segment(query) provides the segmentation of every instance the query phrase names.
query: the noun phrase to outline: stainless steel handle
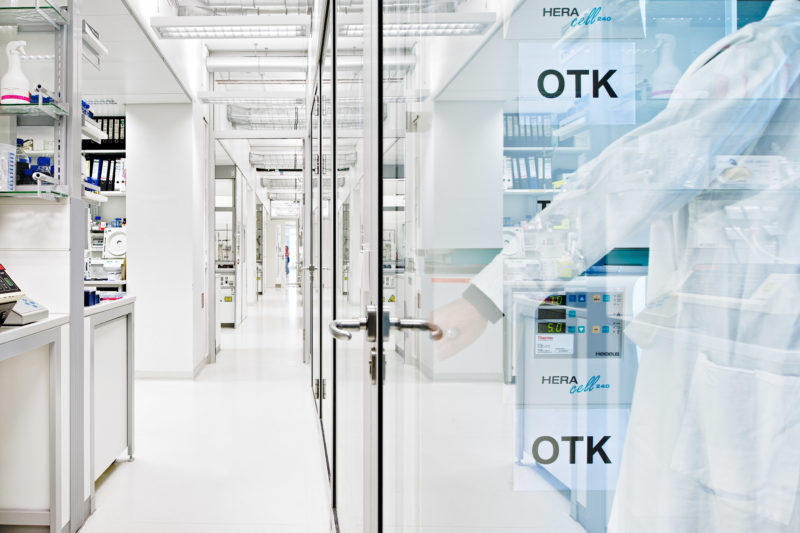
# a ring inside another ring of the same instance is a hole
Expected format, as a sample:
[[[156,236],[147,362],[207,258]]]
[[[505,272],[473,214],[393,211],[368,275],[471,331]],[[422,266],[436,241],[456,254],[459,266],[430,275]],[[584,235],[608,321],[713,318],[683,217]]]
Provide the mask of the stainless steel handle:
[[[426,320],[405,318],[401,319],[394,317],[390,318],[390,326],[400,329],[424,330],[430,332],[430,338],[435,341],[437,341],[443,338],[443,332],[439,326],[432,322]]]
[[[329,323],[329,331],[334,338],[338,340],[352,340],[352,333],[344,330],[355,330],[366,329],[368,322],[367,318],[360,318],[356,319],[334,320]]]

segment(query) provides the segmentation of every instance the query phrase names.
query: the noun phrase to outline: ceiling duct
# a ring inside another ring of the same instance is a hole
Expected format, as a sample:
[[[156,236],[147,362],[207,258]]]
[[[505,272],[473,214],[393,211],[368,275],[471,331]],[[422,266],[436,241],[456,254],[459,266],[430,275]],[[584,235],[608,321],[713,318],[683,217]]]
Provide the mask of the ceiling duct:
[[[275,14],[311,14],[312,0],[175,0],[178,7],[178,14],[182,16],[203,15],[230,15]]]
[[[298,151],[296,152],[251,152],[249,158],[250,164],[260,169],[271,170],[303,170],[303,154]]]
[[[300,104],[278,103],[268,104],[253,106],[231,105],[227,106],[227,118],[235,129],[266,129],[299,130],[306,128],[305,105]]]

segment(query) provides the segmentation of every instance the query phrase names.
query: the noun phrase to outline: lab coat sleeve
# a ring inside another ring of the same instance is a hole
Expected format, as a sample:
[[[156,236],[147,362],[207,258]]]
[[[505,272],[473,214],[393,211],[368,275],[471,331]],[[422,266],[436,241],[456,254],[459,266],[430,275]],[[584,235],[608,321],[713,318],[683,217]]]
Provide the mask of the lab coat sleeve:
[[[666,108],[651,121],[614,142],[593,159],[579,168],[568,189],[537,217],[539,228],[568,227],[577,237],[573,250],[564,251],[574,257],[580,271],[592,265],[634,233],[683,207],[692,197],[719,184],[714,169],[716,156],[746,154],[754,145],[797,79],[800,68],[800,23],[793,22],[784,27],[775,26],[756,34],[746,28],[722,40],[699,57],[681,78]]]
[[[536,219],[533,225],[543,231],[554,228],[565,228],[576,236],[564,254],[573,258],[577,273],[592,265],[634,233],[685,206],[692,197],[715,185],[713,172],[715,156],[745,154],[758,138],[797,79],[800,68],[800,22],[792,21],[755,32],[747,27],[721,40],[698,57],[681,78],[665,110],[648,123],[623,136],[581,167],[565,189]],[[503,308],[503,256],[502,252],[473,279],[468,291],[477,289],[487,296],[499,313]]]
[[[474,277],[462,296],[479,311],[484,318],[493,323],[497,322],[503,315],[503,252],[497,254],[491,262]]]

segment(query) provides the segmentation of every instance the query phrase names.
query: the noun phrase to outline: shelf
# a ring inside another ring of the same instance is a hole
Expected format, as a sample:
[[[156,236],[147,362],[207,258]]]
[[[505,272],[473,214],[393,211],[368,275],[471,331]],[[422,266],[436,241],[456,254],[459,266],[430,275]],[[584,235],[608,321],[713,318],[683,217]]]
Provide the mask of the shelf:
[[[125,197],[126,195],[126,191],[101,191],[101,194],[107,197]]]
[[[513,196],[539,196],[552,195],[560,192],[560,189],[504,189],[504,195]]]
[[[88,154],[98,154],[121,153],[125,153],[125,149],[124,148],[120,149],[83,149],[81,153]]]
[[[93,141],[99,143],[104,140],[108,140],[108,135],[102,131],[98,123],[86,115],[82,115],[82,136],[85,138]]]
[[[99,205],[108,201],[108,198],[105,196],[95,192],[84,190],[81,198],[90,203],[97,205]]]
[[[48,103],[44,104],[10,104],[0,105],[0,115],[18,115],[41,116],[47,116],[54,119],[58,117],[69,115],[67,111],[55,103]]]
[[[127,280],[84,280],[84,286],[108,287],[121,286],[127,284]]]
[[[584,146],[567,147],[565,146],[554,146],[549,147],[504,147],[504,152],[552,152],[562,154],[573,154],[578,155],[588,151],[590,147]]]
[[[11,198],[40,199],[54,201],[67,197],[69,195],[49,188],[44,188],[40,191],[4,191],[0,192],[0,197],[7,198]]]
[[[23,31],[28,30],[57,29],[67,24],[67,20],[60,10],[45,0],[38,0],[34,2],[25,2],[31,5],[23,7],[18,6],[14,7],[0,7],[0,25],[5,26],[17,26]]]

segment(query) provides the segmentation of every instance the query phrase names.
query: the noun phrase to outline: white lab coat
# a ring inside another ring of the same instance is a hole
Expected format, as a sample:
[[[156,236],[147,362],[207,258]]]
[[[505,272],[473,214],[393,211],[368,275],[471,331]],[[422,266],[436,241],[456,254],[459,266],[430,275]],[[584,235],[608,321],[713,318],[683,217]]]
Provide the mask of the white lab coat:
[[[545,232],[569,219],[570,245],[563,253],[582,271],[642,228],[652,227],[647,307],[625,331],[643,349],[609,530],[615,533],[798,532],[800,526],[800,235],[800,83],[800,0],[775,0],[765,18],[726,37],[704,52],[683,75],[666,109],[648,123],[615,142],[579,170],[570,185],[535,221]],[[502,310],[503,262],[501,254],[472,281]],[[719,156],[771,155],[780,157],[762,169],[760,160],[738,160],[743,169],[721,177]],[[686,279],[696,274],[703,276],[689,286]]]

